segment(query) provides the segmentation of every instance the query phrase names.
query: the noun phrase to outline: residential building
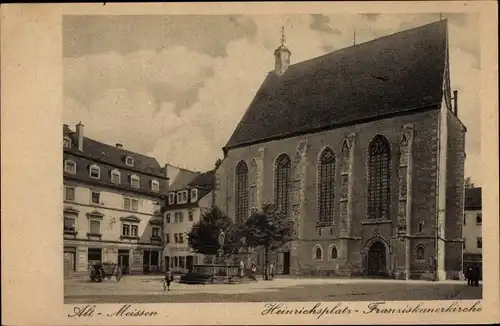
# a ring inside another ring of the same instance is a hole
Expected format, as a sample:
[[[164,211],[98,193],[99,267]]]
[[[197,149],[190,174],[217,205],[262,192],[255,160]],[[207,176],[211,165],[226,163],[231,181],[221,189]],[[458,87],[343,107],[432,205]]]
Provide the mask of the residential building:
[[[63,126],[64,204],[64,257],[66,274],[73,272],[86,272],[91,262],[109,262],[121,265],[125,273],[147,273],[161,270],[161,253],[163,249],[161,210],[168,190],[168,181],[165,171],[154,158],[126,150],[119,144],[112,146],[97,141],[84,136],[84,126],[80,123],[73,132],[67,124]]]
[[[465,128],[458,115],[458,94],[451,91],[447,21],[442,20],[427,25],[383,37],[294,64],[290,64],[291,52],[283,42],[275,51],[275,69],[269,72],[223,150],[224,158],[216,173],[215,203],[238,223],[243,223],[253,208],[259,208],[265,203],[274,203],[295,224],[295,239],[275,253],[277,273],[301,275],[385,276],[402,279],[458,279],[462,271],[462,227],[464,188]],[[263,262],[261,257],[253,260]]]
[[[466,270],[470,265],[482,267],[482,188],[471,186],[470,188],[466,188],[465,193],[464,219],[463,222],[463,258],[464,270]]]
[[[169,266],[173,272],[186,272],[191,269],[194,264],[202,263],[204,259],[203,255],[196,253],[189,247],[187,235],[194,224],[199,221],[202,214],[212,206],[212,202],[214,178],[214,171],[209,171],[205,173],[197,173],[194,178],[181,187],[177,184],[180,187],[170,188],[168,195],[168,200],[166,204],[165,217],[165,245],[164,256],[165,266]]]

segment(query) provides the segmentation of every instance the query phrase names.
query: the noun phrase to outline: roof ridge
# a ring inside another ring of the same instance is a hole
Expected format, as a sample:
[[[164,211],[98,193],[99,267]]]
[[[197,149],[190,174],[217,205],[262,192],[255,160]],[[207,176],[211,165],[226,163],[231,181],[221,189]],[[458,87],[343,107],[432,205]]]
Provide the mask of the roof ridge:
[[[88,137],[84,137],[85,140],[89,140],[100,144],[110,148],[111,149],[122,152],[124,152],[128,153],[145,157],[152,159],[153,159],[156,161],[157,161],[155,157],[144,154],[137,152],[114,146]]]
[[[342,48],[323,54],[319,56],[308,59],[298,62],[289,65],[289,69],[298,65],[305,63],[312,62],[337,53],[356,47],[366,46],[368,44],[378,41],[382,40],[402,34],[413,32],[417,30],[429,27],[431,25],[442,23],[444,22],[447,27],[447,19],[443,19],[437,21],[411,28],[412,29],[401,30],[397,32],[390,34],[385,35],[360,43]],[[270,70],[269,73],[271,73],[275,70]]]

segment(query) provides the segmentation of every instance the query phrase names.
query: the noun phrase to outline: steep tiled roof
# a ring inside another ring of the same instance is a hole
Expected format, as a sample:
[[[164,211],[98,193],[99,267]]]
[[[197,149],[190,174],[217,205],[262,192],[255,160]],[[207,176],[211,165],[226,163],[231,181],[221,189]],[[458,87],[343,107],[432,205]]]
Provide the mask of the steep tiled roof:
[[[482,208],[482,189],[481,187],[478,187],[474,188],[466,188],[465,191],[465,205],[464,209],[467,210],[478,210]]]
[[[254,143],[356,123],[403,113],[418,109],[438,107],[442,99],[443,76],[445,67],[447,35],[447,21],[443,20],[420,27],[390,35],[289,66],[285,73],[279,77],[273,70],[267,76],[224,149],[229,149]]]
[[[215,170],[211,170],[200,174],[195,177],[188,185],[191,187],[199,187],[207,189],[212,190],[214,186]]]
[[[84,137],[83,146],[83,152],[79,151],[75,132],[71,130],[68,126],[64,125],[63,134],[65,136],[69,136],[72,140],[72,147],[69,149],[65,148],[65,152],[69,152],[75,154],[80,155],[92,160],[98,160],[104,163],[108,163],[120,168],[150,174],[162,178],[166,178],[164,171],[155,158],[150,157],[113,146],[102,143],[86,137]],[[132,157],[134,161],[134,166],[130,167],[125,164],[125,159],[127,156]]]
[[[171,190],[178,190],[186,187],[192,179],[199,175],[199,173],[192,171],[184,169],[180,169],[179,173],[177,175],[173,181],[170,187]]]

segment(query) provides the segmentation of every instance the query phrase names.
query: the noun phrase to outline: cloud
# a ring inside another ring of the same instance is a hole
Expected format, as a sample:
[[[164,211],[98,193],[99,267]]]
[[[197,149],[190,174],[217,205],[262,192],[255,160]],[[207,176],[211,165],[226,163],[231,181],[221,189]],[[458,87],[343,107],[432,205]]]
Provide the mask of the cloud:
[[[168,31],[162,42],[144,41],[134,50],[123,51],[118,44],[114,49],[111,45],[104,51],[65,59],[65,123],[74,124],[81,120],[85,124],[87,135],[107,143],[122,142],[125,148],[154,156],[162,164],[166,162],[200,171],[213,168],[215,160],[222,155],[221,149],[230,137],[268,72],[274,68],[273,50],[280,44],[281,26],[285,26],[286,46],[292,51],[291,64],[312,58],[334,50],[352,45],[355,26],[357,43],[437,20],[435,15],[379,15],[290,15],[274,16],[268,15],[212,17],[183,17],[181,27],[188,28],[202,40],[185,34],[188,40],[182,42]],[[459,115],[468,128],[466,174],[479,184],[481,178],[479,170],[480,156],[479,84],[469,82],[480,78],[477,43],[478,20],[471,16],[450,18],[450,46],[452,87],[459,90]],[[222,26],[239,30],[221,37],[225,43],[220,43],[216,35]],[[148,44],[161,44],[161,48],[146,48]],[[217,50],[210,47],[213,42],[217,43]],[[166,38],[175,42],[165,45]],[[201,31],[192,31],[194,25]],[[142,32],[136,35],[149,36]]]
[[[257,26],[250,20],[241,20],[239,15],[151,15],[114,15],[110,16],[98,15],[88,15],[82,16],[72,15],[63,17],[63,57],[79,57],[91,54],[110,52],[116,52],[120,54],[127,54],[146,49],[159,51],[174,46],[183,46],[192,51],[203,53],[213,56],[226,56],[226,46],[231,41],[243,37],[250,37],[255,33]]]
[[[205,54],[201,54],[190,50],[182,46],[174,46],[160,51],[150,50],[142,50],[125,55],[113,52],[94,54],[76,58],[64,58],[64,77],[65,93],[87,106],[94,99],[102,96],[102,92],[108,89],[125,89],[131,92],[135,92],[142,88],[148,88],[155,96],[155,100],[173,102],[179,110],[196,100],[197,90],[202,86],[205,79],[213,75],[213,58]],[[186,96],[191,96],[187,101]]]
[[[320,31],[326,33],[335,34],[340,35],[341,34],[338,30],[334,29],[329,25],[330,19],[329,17],[321,14],[313,14],[312,16],[311,14],[312,20],[312,21],[310,25],[311,29]]]

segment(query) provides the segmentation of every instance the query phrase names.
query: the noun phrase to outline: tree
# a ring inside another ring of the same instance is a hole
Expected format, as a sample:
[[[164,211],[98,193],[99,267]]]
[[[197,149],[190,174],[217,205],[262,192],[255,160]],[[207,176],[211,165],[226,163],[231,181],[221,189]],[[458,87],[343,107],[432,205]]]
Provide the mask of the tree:
[[[289,242],[293,239],[293,222],[286,218],[274,204],[265,204],[261,211],[254,212],[239,229],[237,233],[239,238],[243,238],[244,240],[245,246],[252,248],[262,247],[264,249],[265,259],[265,279],[268,280],[269,253],[274,250],[281,248],[285,244]]]
[[[192,250],[203,255],[216,255],[220,247],[219,242],[219,237],[222,230],[224,233],[224,242],[222,248],[222,252],[226,257],[237,250],[236,246],[234,246],[235,232],[236,228],[235,228],[233,220],[230,218],[216,206],[212,206],[208,211],[202,213],[200,220],[193,225],[190,231],[187,235],[188,239],[188,243]]]

